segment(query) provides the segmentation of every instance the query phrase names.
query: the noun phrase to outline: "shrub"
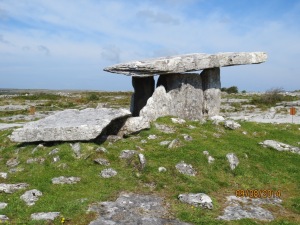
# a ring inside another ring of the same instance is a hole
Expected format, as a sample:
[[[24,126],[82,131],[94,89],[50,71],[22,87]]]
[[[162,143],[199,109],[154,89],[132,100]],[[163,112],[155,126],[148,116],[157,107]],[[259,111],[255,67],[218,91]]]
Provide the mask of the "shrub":
[[[261,105],[270,106],[275,105],[275,104],[284,100],[284,96],[281,93],[285,91],[281,88],[273,88],[267,91],[263,94],[262,95],[253,97],[251,103],[257,105]]]
[[[236,93],[240,92],[238,91],[238,87],[236,86],[232,86],[228,88],[222,87],[224,88],[221,88],[222,93],[223,92],[227,92],[229,94]]]
[[[99,100],[99,96],[95,93],[89,93],[87,97],[87,100],[90,101],[95,101]]]

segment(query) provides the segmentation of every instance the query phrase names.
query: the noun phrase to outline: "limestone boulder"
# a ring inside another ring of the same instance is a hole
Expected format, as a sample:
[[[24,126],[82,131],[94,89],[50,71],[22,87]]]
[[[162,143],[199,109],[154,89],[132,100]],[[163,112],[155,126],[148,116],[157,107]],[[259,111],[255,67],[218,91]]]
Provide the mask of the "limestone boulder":
[[[196,207],[201,207],[205,209],[212,209],[213,207],[212,201],[210,197],[207,195],[203,193],[199,193],[193,194],[195,193],[191,193],[187,194],[180,194],[178,197],[179,200],[188,204],[190,204]]]
[[[119,136],[125,136],[131,134],[133,134],[145,129],[150,129],[150,123],[146,118],[142,117],[131,117],[127,119],[125,123],[122,127],[118,133]]]
[[[225,53],[209,54],[197,53],[181,55],[144,60],[136,61],[114,65],[106,68],[103,70],[112,73],[119,73],[124,74],[130,76],[135,76],[140,77],[158,74],[178,73],[185,72],[197,71],[206,69],[237,65],[253,64],[264,63],[267,59],[267,54],[263,52],[238,52],[234,53],[230,52]]]
[[[82,110],[70,109],[62,111],[38,121],[26,123],[23,128],[16,129],[9,138],[15,142],[26,142],[49,141],[71,141],[88,140],[92,140],[98,137],[104,129],[105,129],[115,120],[122,118],[126,118],[131,115],[130,111],[125,109],[116,109],[104,108],[96,109],[89,108]]]
[[[129,193],[121,193],[119,197],[115,201],[111,201],[101,202],[95,203],[89,206],[88,212],[93,212],[98,214],[98,218],[95,220],[89,223],[89,225],[112,224],[127,224],[160,225],[164,224],[181,225],[188,225],[188,223],[185,223],[170,217],[170,213],[168,212],[168,208],[165,204],[163,198],[153,195],[145,195]]]

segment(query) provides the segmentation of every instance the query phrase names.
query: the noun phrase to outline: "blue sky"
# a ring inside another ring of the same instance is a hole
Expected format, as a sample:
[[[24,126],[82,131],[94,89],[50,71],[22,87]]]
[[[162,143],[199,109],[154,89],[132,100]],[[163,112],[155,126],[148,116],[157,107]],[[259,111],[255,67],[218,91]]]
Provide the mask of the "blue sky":
[[[117,63],[169,55],[192,53],[208,53],[249,51],[263,51],[268,53],[268,62],[261,64],[221,68],[221,82],[223,87],[238,86],[239,90],[256,91],[263,91],[276,87],[292,90],[300,89],[300,0],[143,0],[0,0],[0,88],[70,89],[80,89],[121,91],[132,90],[130,77],[104,72],[103,68]]]

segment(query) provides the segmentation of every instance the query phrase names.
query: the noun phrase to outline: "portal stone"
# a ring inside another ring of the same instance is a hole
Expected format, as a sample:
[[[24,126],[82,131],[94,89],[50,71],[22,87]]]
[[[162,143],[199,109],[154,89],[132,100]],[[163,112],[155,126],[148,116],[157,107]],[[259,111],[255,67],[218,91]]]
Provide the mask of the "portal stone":
[[[212,69],[206,69],[202,71],[200,75],[202,79],[204,100],[203,111],[204,114],[210,116],[218,115],[220,110],[221,100],[221,94],[220,87],[221,89],[220,74],[220,68],[214,68]]]

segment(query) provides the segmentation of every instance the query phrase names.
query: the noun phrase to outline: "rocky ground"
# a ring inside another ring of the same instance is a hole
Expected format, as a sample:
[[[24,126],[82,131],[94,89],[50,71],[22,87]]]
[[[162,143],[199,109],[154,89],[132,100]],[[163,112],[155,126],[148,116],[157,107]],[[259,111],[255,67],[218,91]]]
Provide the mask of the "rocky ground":
[[[67,99],[75,99],[74,104],[70,107],[66,104],[59,104],[58,100],[40,99],[33,99],[29,100],[25,97],[36,95],[30,91],[13,93],[7,91],[0,96],[0,130],[6,130],[15,127],[24,127],[28,122],[39,120],[68,108],[81,109],[92,107],[115,107],[114,103],[126,99],[128,105],[129,95],[116,95],[101,99],[97,99],[95,105],[91,96],[84,97],[78,92],[54,92],[50,93]],[[170,207],[164,200],[164,198],[150,191],[150,194],[139,194],[128,192],[121,192],[114,201],[97,202],[89,206],[88,211],[97,214],[96,219],[90,221],[90,225],[106,224],[192,224],[183,222],[171,215],[169,211]],[[300,93],[295,92],[286,95],[293,95],[297,100],[280,102],[273,106],[265,108],[251,104],[251,94],[228,95],[223,93],[222,99],[221,112],[219,116],[210,119],[214,125],[222,124],[213,135],[217,140],[225,134],[224,129],[236,130],[241,128],[240,121],[248,121],[260,123],[285,124],[300,124]],[[271,198],[252,198],[248,195],[239,197],[231,195],[226,196],[226,201],[216,220],[233,221],[247,218],[259,221],[271,221],[275,219],[272,207],[282,208],[282,200],[275,195]],[[182,193],[177,196],[178,200],[191,206],[209,210],[213,209],[214,205],[211,197],[203,193]],[[127,162],[142,171],[149,164],[142,147],[136,146],[136,150],[122,150],[118,158]],[[170,150],[177,149],[185,143],[193,142],[193,136],[182,133],[179,138],[158,141],[159,145]],[[270,140],[266,140],[258,144],[264,147],[269,147],[281,151],[288,151],[300,155],[300,148],[283,143]],[[117,176],[118,171],[111,167],[111,161],[102,156],[94,159],[94,163],[107,167],[98,175],[105,179]],[[198,171],[190,164],[180,160],[173,165],[177,172],[186,176],[193,177],[199,175],[203,171]],[[19,198],[29,206],[35,204],[43,194],[40,190],[32,189],[22,194]],[[8,184],[3,182],[0,186],[0,192],[7,193],[15,193],[16,191],[28,189],[29,184],[23,183]],[[20,162],[17,157],[7,160],[6,164],[10,171],[0,173],[1,177],[4,179],[11,174],[18,173]],[[52,221],[60,216],[60,212],[37,212],[31,214],[31,220],[47,220]],[[60,176],[52,178],[52,184],[59,184],[66,185],[81,182],[81,178],[72,176]],[[229,151],[224,157],[233,172],[240,162],[236,154]],[[82,154],[80,142],[69,144],[76,159],[87,159],[91,156]],[[155,128],[165,134],[176,134],[176,127],[160,123],[154,123]],[[171,118],[171,122],[189,130],[198,129],[190,124],[185,126],[186,121],[178,118]],[[48,155],[54,163],[61,161],[57,153],[61,150],[53,148]],[[203,150],[203,154],[207,159],[208,164],[212,164],[221,159]],[[26,159],[26,164],[43,164],[47,159],[40,157]],[[150,133],[147,139],[139,140],[142,145],[153,140],[160,140],[158,136]],[[108,152],[103,146],[94,150],[104,155]],[[32,150],[32,154],[40,149],[44,149],[44,145],[38,145]],[[290,115],[290,107],[295,107],[297,112],[295,116]],[[6,215],[0,215],[0,221],[10,221]],[[118,141],[118,137],[109,137],[110,144]],[[157,169],[162,174],[168,170],[162,166]],[[149,190],[155,189],[155,184],[147,183]],[[7,208],[7,203],[1,202],[0,207]],[[60,223],[67,223],[62,216]],[[245,136],[249,135],[246,130],[242,132]],[[205,120],[198,123],[205,123]],[[247,154],[243,158],[248,158]]]

